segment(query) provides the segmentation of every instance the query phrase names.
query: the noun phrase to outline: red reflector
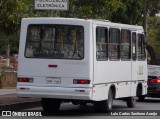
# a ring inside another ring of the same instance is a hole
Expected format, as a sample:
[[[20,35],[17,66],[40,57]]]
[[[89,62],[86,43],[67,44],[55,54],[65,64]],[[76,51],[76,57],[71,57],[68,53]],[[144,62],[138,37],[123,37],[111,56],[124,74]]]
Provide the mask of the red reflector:
[[[18,82],[33,82],[33,79],[31,78],[18,78]]]
[[[30,90],[30,88],[20,88],[20,90]]]
[[[59,67],[57,65],[53,64],[49,64],[48,67],[52,68],[53,67],[54,68]]]
[[[80,92],[85,92],[85,90],[80,90]]]
[[[75,92],[85,92],[85,90],[75,90]]]
[[[73,84],[90,84],[90,80],[78,79],[74,79],[73,82]]]

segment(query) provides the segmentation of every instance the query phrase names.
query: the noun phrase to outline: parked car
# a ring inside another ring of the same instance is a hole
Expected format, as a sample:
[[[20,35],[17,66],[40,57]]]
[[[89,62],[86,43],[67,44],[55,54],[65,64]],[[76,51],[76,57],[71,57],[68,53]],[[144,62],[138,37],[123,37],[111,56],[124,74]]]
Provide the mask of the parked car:
[[[145,96],[150,97],[159,97],[160,99],[160,66],[158,65],[148,65],[148,84],[147,95]]]
[[[144,97],[155,97],[160,98],[160,65],[148,65],[148,81],[147,82],[148,86],[147,91],[147,95],[139,97],[137,98],[141,101],[142,101],[146,98]]]

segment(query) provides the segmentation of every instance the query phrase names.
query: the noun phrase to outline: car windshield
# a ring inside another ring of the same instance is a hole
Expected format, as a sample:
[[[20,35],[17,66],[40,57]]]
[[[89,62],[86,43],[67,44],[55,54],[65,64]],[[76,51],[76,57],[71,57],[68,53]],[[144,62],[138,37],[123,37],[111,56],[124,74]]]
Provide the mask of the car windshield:
[[[25,53],[25,57],[30,58],[43,58],[62,59],[75,59],[80,60],[84,58],[84,29],[82,26],[64,25],[56,25],[44,24],[38,25],[32,24],[28,26],[27,33],[26,46]]]

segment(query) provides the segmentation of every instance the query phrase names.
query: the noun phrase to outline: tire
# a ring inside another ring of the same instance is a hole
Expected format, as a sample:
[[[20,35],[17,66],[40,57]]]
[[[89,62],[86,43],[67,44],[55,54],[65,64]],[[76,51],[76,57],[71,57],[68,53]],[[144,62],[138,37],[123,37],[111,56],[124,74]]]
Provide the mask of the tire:
[[[135,107],[136,103],[136,97],[128,97],[127,99],[126,97],[126,102],[128,107],[131,108]]]
[[[43,110],[43,112],[48,113],[58,111],[60,107],[61,103],[61,101],[56,99],[43,98],[41,99],[41,103]]]
[[[138,96],[138,101],[143,102],[145,98],[145,95],[140,95],[142,96]]]
[[[98,101],[94,102],[94,108],[96,112],[110,112],[112,110],[113,106],[113,95],[112,90],[109,90],[108,95],[108,100],[100,101]]]
[[[81,106],[84,106],[88,104],[85,102],[80,103]]]

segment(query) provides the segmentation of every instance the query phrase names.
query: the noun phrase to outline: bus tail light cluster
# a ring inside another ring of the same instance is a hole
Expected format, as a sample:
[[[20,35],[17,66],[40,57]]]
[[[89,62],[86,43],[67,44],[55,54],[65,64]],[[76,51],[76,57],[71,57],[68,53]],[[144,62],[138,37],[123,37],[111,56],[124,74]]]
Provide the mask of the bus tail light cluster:
[[[157,77],[159,78],[149,80],[150,83],[160,83],[160,77]]]
[[[25,82],[32,83],[33,82],[33,78],[18,78],[18,82]]]
[[[73,84],[90,84],[90,80],[82,79],[74,79],[73,82]]]

